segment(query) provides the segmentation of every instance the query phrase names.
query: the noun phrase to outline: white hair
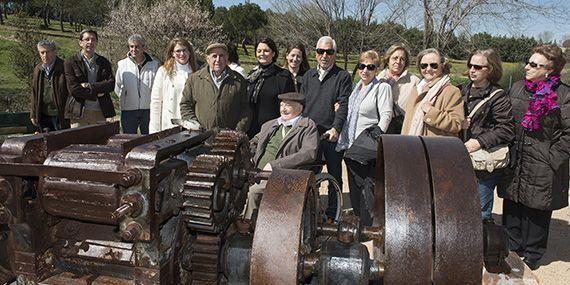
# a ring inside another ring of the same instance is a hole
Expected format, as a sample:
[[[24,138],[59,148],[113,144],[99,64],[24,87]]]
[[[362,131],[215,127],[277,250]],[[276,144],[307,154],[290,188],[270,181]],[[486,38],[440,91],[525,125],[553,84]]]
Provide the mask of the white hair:
[[[56,45],[53,41],[47,40],[42,40],[37,43],[37,48],[43,47],[51,51],[56,51],[57,48]]]
[[[323,44],[328,42],[332,42],[333,48],[335,51],[335,52],[337,51],[337,47],[336,42],[332,37],[328,36],[322,36],[318,41],[315,48],[319,48],[317,47],[321,44]]]
[[[139,34],[133,34],[128,39],[128,44],[136,42],[140,43],[144,48],[146,46],[146,42],[143,36]]]

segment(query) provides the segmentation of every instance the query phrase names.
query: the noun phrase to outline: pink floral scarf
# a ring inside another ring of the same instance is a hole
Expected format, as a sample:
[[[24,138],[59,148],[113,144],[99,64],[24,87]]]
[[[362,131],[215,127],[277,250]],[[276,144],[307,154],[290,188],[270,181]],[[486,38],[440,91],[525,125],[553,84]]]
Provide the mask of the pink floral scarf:
[[[528,109],[521,122],[522,127],[529,132],[534,132],[540,130],[540,122],[543,117],[550,114],[561,107],[557,103],[557,96],[553,89],[557,87],[560,81],[560,75],[552,75],[551,73],[545,81],[532,82],[525,79],[525,89],[529,92],[533,93],[533,95],[528,102]]]

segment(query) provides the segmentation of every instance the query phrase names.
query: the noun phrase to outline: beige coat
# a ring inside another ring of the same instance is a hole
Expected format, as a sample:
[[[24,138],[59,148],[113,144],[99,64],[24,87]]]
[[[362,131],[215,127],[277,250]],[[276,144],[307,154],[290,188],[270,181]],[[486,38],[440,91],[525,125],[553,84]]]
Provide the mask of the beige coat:
[[[422,135],[427,136],[453,136],[457,137],[461,129],[461,126],[464,120],[464,104],[462,99],[460,90],[456,86],[448,85],[443,90],[436,99],[433,105],[424,116],[423,121],[426,126]],[[428,92],[424,92],[418,95],[418,91],[414,88],[410,99],[406,107],[406,113],[403,124],[402,130],[402,134],[407,133],[409,129],[415,109],[417,108]],[[436,80],[428,85],[430,88],[438,81]]]
[[[405,109],[410,98],[420,80],[418,77],[407,70],[404,70],[399,78],[394,82],[390,82],[392,90],[392,99],[394,102],[394,109],[393,116],[395,117],[400,114],[404,115]],[[387,68],[378,74],[377,79],[386,79]]]

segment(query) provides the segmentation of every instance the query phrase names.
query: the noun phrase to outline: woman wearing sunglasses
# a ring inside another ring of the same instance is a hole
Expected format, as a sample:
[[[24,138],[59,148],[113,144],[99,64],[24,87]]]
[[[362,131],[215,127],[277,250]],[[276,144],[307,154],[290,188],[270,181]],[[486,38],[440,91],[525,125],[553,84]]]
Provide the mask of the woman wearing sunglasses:
[[[279,67],[276,63],[278,56],[278,48],[274,41],[270,38],[261,38],[257,43],[255,47],[255,53],[258,64],[251,72],[247,79],[248,83],[248,92],[253,113],[252,122],[248,134],[250,138],[254,137],[260,130],[262,124],[280,116],[278,95],[281,94],[295,91],[295,86],[294,81],[289,71]]]
[[[570,140],[570,87],[559,79],[566,62],[564,54],[560,48],[554,45],[543,45],[535,48],[525,67],[525,79],[514,84],[509,92],[515,121],[515,143],[511,151],[515,150],[516,158],[513,169],[509,169],[498,187],[499,195],[504,198],[503,205],[503,223],[507,228],[510,238],[509,242],[510,250],[517,252],[531,269],[538,268],[539,262],[546,250],[552,211],[566,207],[568,203]]]
[[[417,67],[423,78],[413,92],[406,106],[406,110],[402,130],[402,135],[441,136],[458,136],[464,119],[463,101],[460,90],[451,84],[449,76],[451,65],[448,60],[441,52],[436,49],[430,48],[420,52],[417,57]]]
[[[379,81],[376,77],[380,63],[380,57],[376,51],[371,50],[362,53],[359,60],[358,73],[361,79],[357,83],[349,98],[349,102],[347,119],[340,134],[336,149],[338,151],[345,150],[349,148],[360,134],[365,130],[371,127],[375,128],[375,133],[384,133],[388,128],[392,115],[393,104],[391,87],[384,80]],[[345,158],[345,162],[347,166],[351,205],[353,206],[354,213],[361,218],[364,225],[371,225],[372,220],[370,211],[365,208],[365,202],[361,200],[363,189],[373,184],[374,168]]]
[[[514,129],[511,103],[507,95],[498,84],[502,76],[502,65],[499,57],[493,49],[478,50],[471,54],[467,62],[470,83],[461,90],[465,106],[465,113],[470,115],[464,122],[463,140],[468,152],[472,153],[480,149],[489,149],[499,145],[509,144],[514,139]],[[475,171],[477,179],[481,205],[481,215],[484,222],[492,222],[491,212],[493,207],[494,189],[502,173],[502,169],[496,169],[491,172],[485,171]]]
[[[390,84],[392,89],[393,109],[393,117],[386,133],[393,134],[400,134],[404,118],[406,105],[412,93],[412,90],[415,89],[420,80],[418,77],[407,70],[410,62],[410,57],[409,52],[405,46],[401,44],[394,44],[385,53],[383,60],[384,64],[383,65],[384,69],[377,75],[378,79],[384,79]]]

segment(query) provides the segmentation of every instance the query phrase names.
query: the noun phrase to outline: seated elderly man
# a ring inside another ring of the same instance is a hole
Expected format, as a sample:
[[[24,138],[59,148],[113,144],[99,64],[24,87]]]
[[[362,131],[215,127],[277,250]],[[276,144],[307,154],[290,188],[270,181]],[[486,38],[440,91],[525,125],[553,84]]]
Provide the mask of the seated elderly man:
[[[259,133],[250,141],[251,152],[255,151],[254,162],[257,168],[265,170],[270,170],[278,168],[297,169],[314,163],[317,155],[318,139],[318,133],[316,125],[312,120],[301,115],[303,110],[304,102],[304,95],[299,93],[292,92],[281,94],[277,97],[280,99],[280,117],[269,121],[263,124]],[[261,198],[262,193],[266,183],[263,180],[261,183],[251,186],[248,196],[248,204],[245,213],[245,218],[250,218],[254,210],[258,208]]]

